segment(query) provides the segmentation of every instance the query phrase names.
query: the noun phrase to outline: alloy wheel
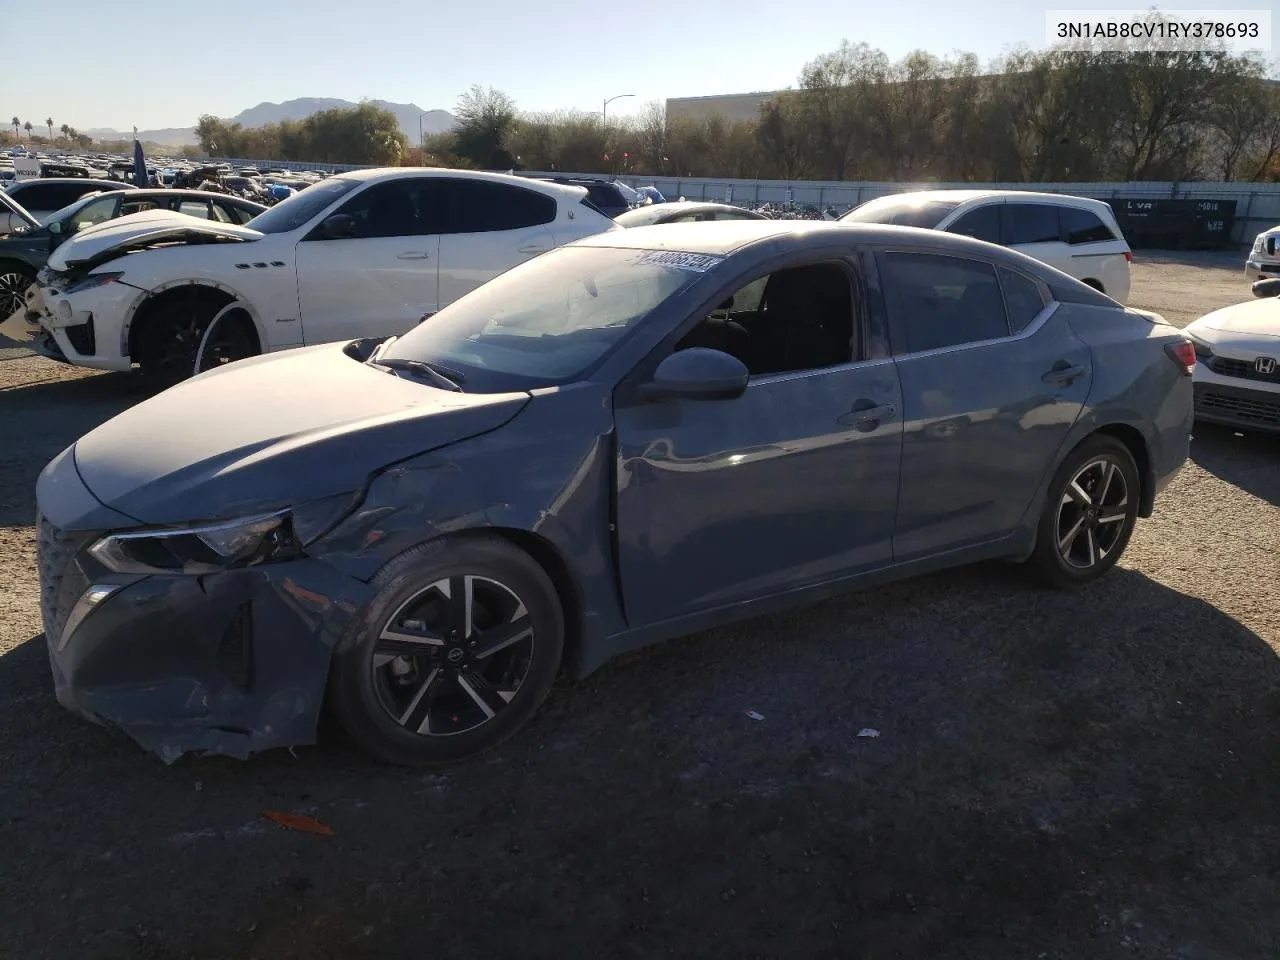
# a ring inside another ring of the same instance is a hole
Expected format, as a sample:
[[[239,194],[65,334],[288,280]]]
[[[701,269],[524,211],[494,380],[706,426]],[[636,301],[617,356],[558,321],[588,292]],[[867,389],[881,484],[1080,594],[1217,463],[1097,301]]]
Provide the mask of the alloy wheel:
[[[1109,457],[1101,457],[1091,461],[1079,469],[1066,486],[1059,505],[1055,529],[1059,554],[1067,566],[1085,572],[1105,561],[1123,538],[1129,513],[1129,492],[1124,473],[1119,464]]]
[[[471,731],[493,720],[508,706],[528,674],[533,657],[534,631],[529,612],[520,597],[509,587],[489,577],[461,575],[435,581],[405,601],[386,622],[372,651],[374,684],[379,704],[400,727],[423,736],[449,736]]]
[[[0,322],[3,322],[25,306],[25,291],[32,281],[25,275],[17,271],[11,271],[0,274]]]

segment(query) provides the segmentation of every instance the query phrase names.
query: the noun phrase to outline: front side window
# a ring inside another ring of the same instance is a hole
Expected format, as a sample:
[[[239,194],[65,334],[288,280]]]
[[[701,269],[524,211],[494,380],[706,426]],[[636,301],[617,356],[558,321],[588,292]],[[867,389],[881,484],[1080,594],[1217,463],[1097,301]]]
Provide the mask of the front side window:
[[[721,350],[740,359],[753,377],[818,369],[850,363],[854,358],[855,325],[854,285],[847,267],[836,262],[819,262],[779,270],[745,284],[723,302],[677,344],[676,350],[700,347]]]
[[[417,236],[433,232],[427,224],[433,219],[432,193],[428,188],[430,181],[423,179],[396,179],[375,185],[352,197],[335,212],[355,219],[355,239],[366,239]]]
[[[911,353],[1006,337],[1011,333],[1001,288],[994,265],[980,261],[935,254],[890,252],[878,255],[882,283],[891,318],[903,342],[894,346],[897,353]]]
[[[873,223],[909,226],[931,229],[935,227],[958,206],[958,201],[940,201],[914,196],[906,198],[891,196],[870,201],[855,208],[842,216],[840,221],[856,223]]]
[[[1001,244],[1001,204],[996,203],[982,206],[964,213],[954,222],[946,228],[947,232],[971,237],[995,244]]]
[[[557,204],[554,198],[538,192],[513,185],[480,180],[453,178],[440,180],[441,213],[438,228],[430,232],[449,234],[480,233],[524,229],[551,223],[557,216]]]
[[[209,219],[209,205],[207,201],[183,200],[177,206],[177,212],[187,215],[204,219]]]
[[[1033,244],[1059,241],[1061,236],[1058,218],[1058,207],[1050,204],[1016,203],[1005,203],[1003,207],[1004,216],[1003,231],[1004,242],[1009,245]]]
[[[268,234],[284,233],[301,228],[335,202],[361,185],[361,180],[333,177],[315,184],[277,204],[250,220],[246,225],[257,231]]]
[[[446,307],[392,344],[384,356],[428,362],[462,375],[463,389],[469,392],[500,392],[571,383],[603,358],[654,309],[689,286],[719,258],[620,248],[568,247],[549,252],[496,277]]]

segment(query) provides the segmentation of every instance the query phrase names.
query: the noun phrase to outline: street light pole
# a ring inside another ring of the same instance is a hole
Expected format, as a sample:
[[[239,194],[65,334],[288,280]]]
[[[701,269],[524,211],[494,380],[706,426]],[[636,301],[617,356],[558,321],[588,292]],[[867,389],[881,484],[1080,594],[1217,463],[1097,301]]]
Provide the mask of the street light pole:
[[[636,96],[633,94],[623,94],[608,98],[603,101],[602,116],[602,122],[607,120],[607,108],[610,103],[618,99],[626,98]]]
[[[420,133],[420,154],[425,155],[425,138],[423,130],[423,120],[426,115],[425,113],[420,113],[419,119]]]

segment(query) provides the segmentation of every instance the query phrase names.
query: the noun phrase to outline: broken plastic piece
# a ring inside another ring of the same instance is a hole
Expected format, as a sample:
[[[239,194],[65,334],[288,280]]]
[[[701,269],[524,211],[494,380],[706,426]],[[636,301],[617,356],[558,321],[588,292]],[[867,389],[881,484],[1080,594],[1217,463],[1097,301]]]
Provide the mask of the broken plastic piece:
[[[761,721],[765,719],[763,715],[753,710],[747,710],[745,715],[754,720]]]
[[[860,738],[877,738],[880,736],[880,732],[873,728],[864,728],[856,735]]]
[[[292,830],[324,836],[331,836],[335,833],[331,828],[318,820],[309,816],[280,811],[266,810],[261,813],[266,818],[280,825]]]

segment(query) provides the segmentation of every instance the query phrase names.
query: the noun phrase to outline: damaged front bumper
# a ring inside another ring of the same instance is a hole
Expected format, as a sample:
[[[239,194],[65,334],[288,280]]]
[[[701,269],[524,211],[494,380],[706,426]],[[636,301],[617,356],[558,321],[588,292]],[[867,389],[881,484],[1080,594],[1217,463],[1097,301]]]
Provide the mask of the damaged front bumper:
[[[57,700],[65,707],[93,721],[122,731],[170,764],[186,752],[241,757],[270,748],[314,744],[333,648],[367,598],[368,586],[311,557],[197,576],[112,574],[86,551],[103,530],[130,526],[129,520],[97,503],[79,481],[69,451],[57,458],[40,482],[37,551],[45,634]]]

